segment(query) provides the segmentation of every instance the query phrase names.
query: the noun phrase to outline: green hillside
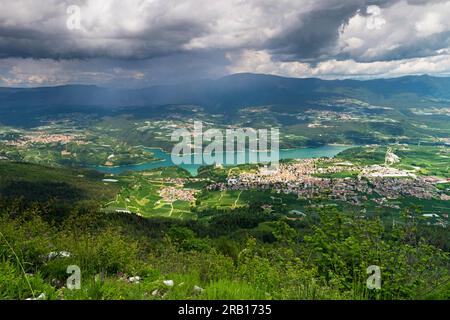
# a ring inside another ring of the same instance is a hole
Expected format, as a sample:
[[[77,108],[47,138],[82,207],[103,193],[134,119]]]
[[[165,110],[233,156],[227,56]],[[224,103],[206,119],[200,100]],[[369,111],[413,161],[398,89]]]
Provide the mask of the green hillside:
[[[118,189],[114,184],[102,182],[105,177],[103,174],[93,171],[50,167],[27,163],[20,163],[5,161],[0,161],[0,195],[6,198],[24,197],[28,201],[38,201],[45,202],[51,200],[72,205],[81,200],[105,200],[113,198]]]

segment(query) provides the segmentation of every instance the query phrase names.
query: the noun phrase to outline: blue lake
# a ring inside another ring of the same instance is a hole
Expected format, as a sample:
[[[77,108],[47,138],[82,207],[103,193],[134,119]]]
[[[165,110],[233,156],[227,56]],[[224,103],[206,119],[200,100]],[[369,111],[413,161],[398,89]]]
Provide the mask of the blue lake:
[[[113,167],[99,166],[93,167],[98,171],[106,173],[119,174],[126,171],[141,171],[163,167],[168,167],[176,165],[172,161],[171,154],[160,149],[146,148],[148,150],[152,152],[156,158],[160,159],[159,161],[155,161],[132,165],[126,165]],[[353,146],[346,146],[326,145],[328,146],[305,148],[300,148],[280,150],[280,159],[298,159],[315,158],[328,157],[330,158],[347,149],[351,148]],[[179,166],[190,172],[194,177],[197,173],[198,168],[205,164],[183,164]],[[226,163],[232,166],[236,164],[236,156],[237,152],[233,152],[233,157],[235,160],[233,163]],[[246,161],[248,162],[248,155],[249,151],[246,151]],[[224,153],[225,158],[228,153]]]

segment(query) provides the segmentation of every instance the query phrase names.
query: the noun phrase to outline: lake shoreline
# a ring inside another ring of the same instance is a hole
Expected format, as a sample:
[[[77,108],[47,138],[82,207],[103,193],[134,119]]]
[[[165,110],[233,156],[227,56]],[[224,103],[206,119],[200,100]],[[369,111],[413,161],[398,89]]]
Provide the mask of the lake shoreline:
[[[135,164],[116,166],[105,166],[101,165],[92,167],[93,169],[103,173],[118,174],[128,171],[142,171],[166,167],[172,167],[177,165],[172,162],[171,154],[158,147],[156,148],[147,147],[141,146],[149,151],[153,152],[154,157],[159,160],[152,161],[139,164]],[[279,160],[292,159],[302,159],[328,157],[334,157],[341,152],[350,148],[354,147],[354,145],[330,145],[332,144],[318,147],[307,147],[284,149],[280,149],[279,153],[280,157]],[[192,176],[196,176],[200,167],[209,164],[203,163],[201,164],[186,164],[178,165],[182,168],[188,171]],[[247,155],[244,163],[250,163],[248,157],[248,152],[257,152],[246,149],[245,151],[233,151],[233,159],[234,163],[226,164],[222,164],[225,166],[229,166],[238,165],[236,155],[245,152]],[[219,153],[225,155],[227,155],[227,151]],[[255,162],[259,164],[264,162]],[[192,157],[195,154],[191,154]]]

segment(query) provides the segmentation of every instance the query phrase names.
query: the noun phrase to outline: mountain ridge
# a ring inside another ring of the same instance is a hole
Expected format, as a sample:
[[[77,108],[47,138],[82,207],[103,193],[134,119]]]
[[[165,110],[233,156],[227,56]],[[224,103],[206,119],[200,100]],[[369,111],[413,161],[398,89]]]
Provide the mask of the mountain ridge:
[[[19,117],[31,117],[48,114],[83,112],[108,112],[119,108],[160,106],[169,105],[197,105],[203,107],[207,112],[235,114],[240,108],[268,105],[285,105],[295,107],[313,107],[322,101],[332,101],[346,99],[356,99],[371,104],[400,108],[419,106],[450,106],[450,78],[427,76],[408,76],[396,78],[363,80],[325,80],[317,78],[291,78],[262,74],[240,73],[223,77],[216,80],[201,80],[175,85],[162,85],[139,89],[115,89],[100,87],[93,85],[68,85],[52,87],[24,88],[0,88],[0,117],[6,121],[15,120]]]

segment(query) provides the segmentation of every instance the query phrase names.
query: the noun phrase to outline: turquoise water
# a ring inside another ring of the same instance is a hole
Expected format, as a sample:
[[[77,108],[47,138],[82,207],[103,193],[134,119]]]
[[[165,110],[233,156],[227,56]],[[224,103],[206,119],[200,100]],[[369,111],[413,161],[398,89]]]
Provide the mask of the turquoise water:
[[[160,159],[160,161],[154,161],[140,164],[130,165],[126,165],[114,167],[96,166],[95,169],[102,172],[107,173],[119,174],[126,171],[141,171],[163,167],[175,166],[171,158],[171,154],[160,149],[146,148],[148,150],[152,152],[156,158]],[[304,159],[308,158],[333,157],[339,153],[351,147],[352,146],[339,146],[327,145],[327,146],[308,148],[300,148],[280,150],[280,159]],[[203,165],[195,164],[183,164],[179,166],[190,172],[194,176],[196,175],[199,167]],[[235,161],[229,165],[236,165],[236,156],[237,152],[233,152],[233,157]],[[246,159],[248,162],[248,151],[246,151]],[[228,153],[224,153],[225,157]]]

